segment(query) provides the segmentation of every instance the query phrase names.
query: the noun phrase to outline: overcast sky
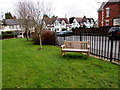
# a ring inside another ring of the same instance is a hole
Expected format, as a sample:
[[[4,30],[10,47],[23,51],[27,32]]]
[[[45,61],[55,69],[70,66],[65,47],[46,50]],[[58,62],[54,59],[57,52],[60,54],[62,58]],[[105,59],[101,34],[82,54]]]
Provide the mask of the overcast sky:
[[[53,11],[52,11],[54,15],[58,16],[59,17],[65,17],[65,14],[68,18],[71,17],[83,17],[85,15],[87,17],[91,17],[97,19],[98,16],[97,11],[99,8],[102,2],[105,2],[109,0],[31,0],[34,1],[43,1],[48,4],[51,5],[52,5]],[[0,0],[0,15],[2,11],[3,12],[10,12],[14,13],[16,4],[19,1],[25,1],[23,0]]]

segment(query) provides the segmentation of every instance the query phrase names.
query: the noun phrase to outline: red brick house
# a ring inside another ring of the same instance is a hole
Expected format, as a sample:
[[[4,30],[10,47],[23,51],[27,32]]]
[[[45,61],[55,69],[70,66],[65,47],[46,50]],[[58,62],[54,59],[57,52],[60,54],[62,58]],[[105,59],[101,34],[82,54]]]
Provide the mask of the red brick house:
[[[120,17],[120,0],[110,0],[107,2],[103,2],[101,6],[98,10],[98,27],[105,26],[111,26],[120,25],[120,21],[118,20],[120,20],[119,15]]]

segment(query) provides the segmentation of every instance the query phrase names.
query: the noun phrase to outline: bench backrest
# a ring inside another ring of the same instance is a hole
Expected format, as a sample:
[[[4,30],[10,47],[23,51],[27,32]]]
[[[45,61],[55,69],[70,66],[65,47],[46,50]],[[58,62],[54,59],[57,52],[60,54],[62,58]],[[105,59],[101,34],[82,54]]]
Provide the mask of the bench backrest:
[[[74,49],[88,49],[88,45],[90,45],[90,42],[88,41],[64,41],[65,47],[65,48]]]

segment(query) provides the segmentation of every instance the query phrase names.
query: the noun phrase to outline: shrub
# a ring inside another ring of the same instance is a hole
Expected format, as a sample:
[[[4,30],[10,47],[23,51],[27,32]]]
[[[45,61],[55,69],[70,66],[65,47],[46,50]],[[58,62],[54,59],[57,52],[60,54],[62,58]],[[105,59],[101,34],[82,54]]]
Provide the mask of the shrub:
[[[35,43],[33,44],[39,44],[39,38],[37,33],[35,32],[32,33],[32,37],[31,37],[33,42]]]
[[[10,38],[17,37],[17,35],[11,34],[4,34],[0,35],[0,36],[2,39],[6,38]]]
[[[46,30],[42,33],[41,37],[43,46],[44,45],[56,45],[57,44],[56,39],[55,33],[51,31]],[[35,44],[39,44],[39,39],[38,34],[34,32],[33,34],[32,32],[32,40]]]
[[[7,32],[2,32],[2,34],[12,34],[14,32],[10,31],[5,31]]]
[[[13,34],[13,32],[11,31],[6,31],[6,34]]]
[[[42,35],[42,43],[46,45],[55,45],[56,43],[56,37],[54,32],[48,31],[44,31]]]
[[[0,39],[10,38],[17,37],[18,34],[17,34],[12,31],[5,31],[7,32],[2,32],[0,36]]]

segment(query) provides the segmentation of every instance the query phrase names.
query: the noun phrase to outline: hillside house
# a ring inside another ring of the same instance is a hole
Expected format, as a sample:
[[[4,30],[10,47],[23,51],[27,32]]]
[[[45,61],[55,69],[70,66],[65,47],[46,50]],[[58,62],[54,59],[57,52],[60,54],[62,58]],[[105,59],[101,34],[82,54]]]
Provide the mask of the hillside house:
[[[110,0],[107,2],[103,2],[101,6],[98,10],[98,27],[105,26],[111,26],[120,25],[119,21],[120,23],[119,19],[120,21],[119,17],[120,13],[120,0]]]

